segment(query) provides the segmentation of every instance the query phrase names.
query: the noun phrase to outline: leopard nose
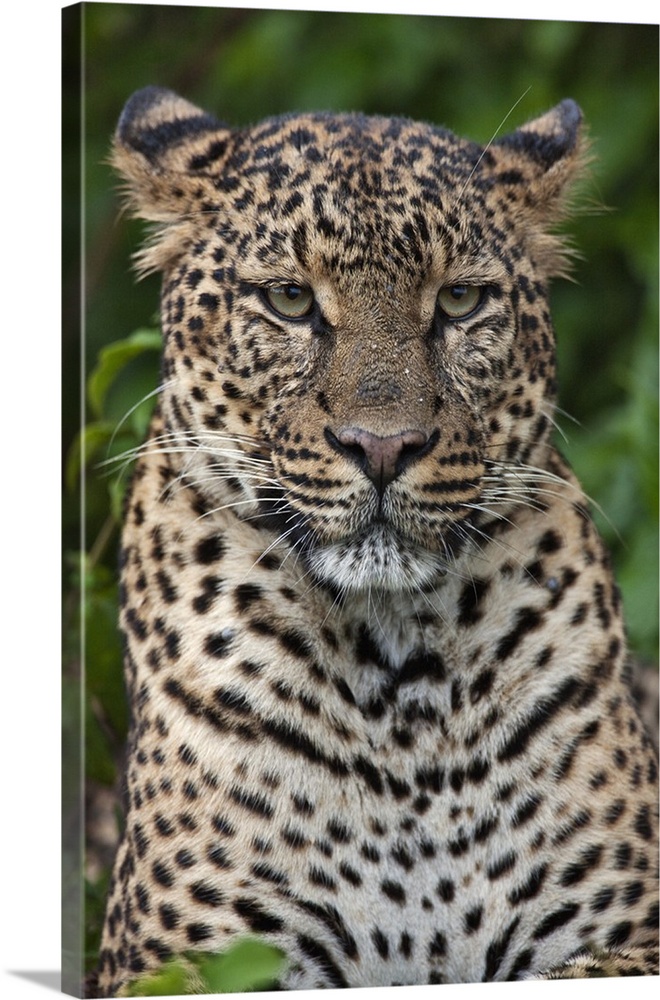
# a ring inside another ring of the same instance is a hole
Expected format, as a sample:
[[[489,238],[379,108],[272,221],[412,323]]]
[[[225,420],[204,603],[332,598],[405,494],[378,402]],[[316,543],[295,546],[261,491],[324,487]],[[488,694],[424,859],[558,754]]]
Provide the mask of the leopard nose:
[[[430,437],[422,431],[413,429],[389,436],[379,436],[361,428],[349,427],[338,431],[336,435],[327,427],[325,433],[326,439],[334,450],[352,460],[372,482],[381,495],[389,484],[398,477],[411,462],[419,458],[428,451],[431,441]]]

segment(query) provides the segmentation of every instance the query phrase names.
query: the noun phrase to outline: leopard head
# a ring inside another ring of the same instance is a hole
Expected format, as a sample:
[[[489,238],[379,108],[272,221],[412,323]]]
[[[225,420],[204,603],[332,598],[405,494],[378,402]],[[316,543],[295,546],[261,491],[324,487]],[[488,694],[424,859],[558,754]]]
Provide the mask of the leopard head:
[[[138,257],[141,269],[163,271],[162,316],[164,355],[161,407],[166,442],[182,452],[182,472],[195,481],[216,508],[226,505],[299,550],[316,579],[337,588],[403,590],[422,586],[446,570],[458,551],[505,513],[509,498],[494,511],[493,484],[501,470],[533,464],[548,441],[555,388],[554,336],[548,306],[548,280],[565,269],[566,251],[553,229],[564,214],[571,184],[585,162],[580,110],[570,99],[487,147],[457,138],[446,130],[402,119],[338,114],[306,114],[269,119],[251,128],[232,129],[167,90],[148,88],[129,99],[116,131],[113,158],[135,212],[155,225],[154,236]]]

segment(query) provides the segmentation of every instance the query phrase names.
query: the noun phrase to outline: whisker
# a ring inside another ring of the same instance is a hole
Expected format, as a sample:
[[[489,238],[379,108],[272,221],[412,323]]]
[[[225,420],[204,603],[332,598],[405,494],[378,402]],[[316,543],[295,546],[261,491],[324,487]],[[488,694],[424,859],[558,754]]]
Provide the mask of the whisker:
[[[143,403],[165,391],[167,389],[171,388],[175,380],[172,379],[161,383],[157,387],[146,394],[131,407],[121,418],[114,429],[107,447],[111,448],[117,435],[125,423],[136,411]]]
[[[489,545],[495,545],[512,558],[520,568],[524,569],[525,563],[525,554],[510,543],[500,538],[490,536],[484,532],[471,522],[467,522],[466,526],[468,530],[479,536]],[[479,543],[475,539],[475,545]],[[481,554],[483,549],[479,549]]]
[[[478,159],[459,193],[457,201],[460,202],[474,174],[485,156],[494,142],[498,134],[508,119],[528,93],[532,89],[530,85],[513,104],[495,130],[489,141],[483,149]]]

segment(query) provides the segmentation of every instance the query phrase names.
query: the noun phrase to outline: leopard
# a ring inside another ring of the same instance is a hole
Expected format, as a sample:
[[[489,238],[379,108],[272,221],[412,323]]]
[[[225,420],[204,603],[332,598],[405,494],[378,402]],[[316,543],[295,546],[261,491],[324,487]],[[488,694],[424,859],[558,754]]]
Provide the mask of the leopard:
[[[110,883],[96,982],[98,996],[126,995],[129,985],[180,954],[223,951],[242,937],[256,936],[287,955],[277,988],[291,990],[657,974],[657,752],[634,699],[621,596],[587,496],[554,443],[558,364],[549,301],[551,281],[569,274],[572,253],[564,227],[592,158],[581,109],[571,98],[485,144],[460,138],[445,128],[405,118],[346,112],[290,112],[244,127],[229,125],[166,88],[151,85],[130,97],[119,119],[111,155],[131,211],[151,228],[135,262],[140,273],[160,272],[163,350],[158,401],[126,495],[120,553],[120,617],[131,719],[124,779],[124,826]]]

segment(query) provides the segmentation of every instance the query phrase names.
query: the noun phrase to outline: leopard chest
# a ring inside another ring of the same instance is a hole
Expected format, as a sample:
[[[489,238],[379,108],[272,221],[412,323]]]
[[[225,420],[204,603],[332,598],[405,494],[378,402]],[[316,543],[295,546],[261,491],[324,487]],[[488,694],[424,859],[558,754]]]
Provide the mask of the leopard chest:
[[[258,709],[259,697],[252,695],[251,714],[228,685],[213,701],[192,697],[182,681],[150,699],[161,725],[145,726],[136,755],[151,760],[158,752],[165,784],[134,816],[148,836],[160,894],[180,912],[181,925],[205,928],[209,938],[248,931],[275,935],[294,958],[320,947],[328,979],[318,978],[317,962],[294,984],[302,987],[377,984],[503,978],[533,962],[533,950],[521,945],[554,906],[541,893],[549,868],[546,829],[550,809],[570,817],[571,803],[556,799],[552,805],[538,792],[542,766],[538,758],[521,769],[495,765],[488,741],[468,755],[438,718],[418,720],[413,736],[392,709],[357,732],[347,705],[343,714],[310,711],[311,695],[305,709],[283,683],[276,702]],[[560,932],[552,940],[559,959],[568,946]],[[134,788],[141,784],[138,768],[133,769]]]

